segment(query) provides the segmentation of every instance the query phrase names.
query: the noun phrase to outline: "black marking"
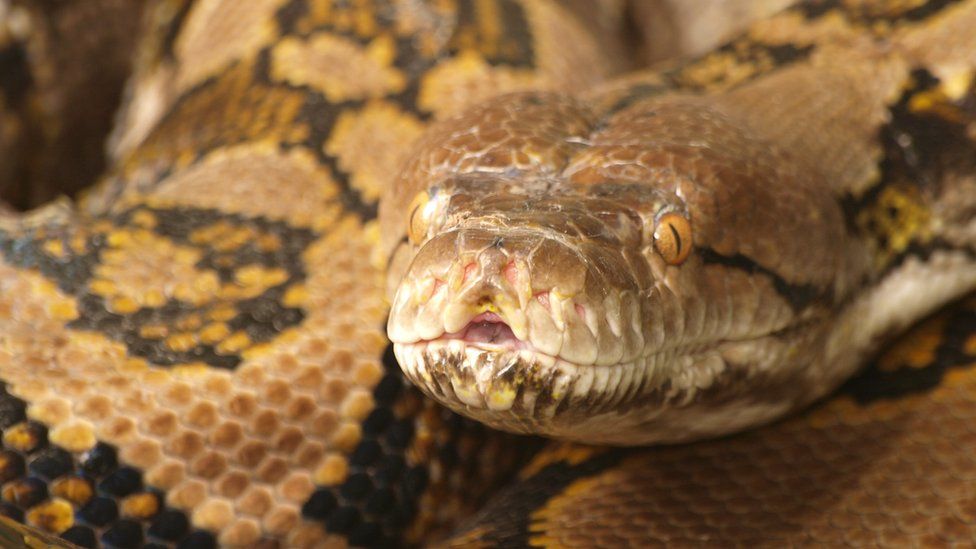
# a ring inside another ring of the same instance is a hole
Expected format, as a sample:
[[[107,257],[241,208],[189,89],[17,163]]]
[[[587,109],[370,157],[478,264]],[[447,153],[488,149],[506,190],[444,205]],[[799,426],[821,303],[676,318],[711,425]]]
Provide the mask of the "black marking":
[[[561,461],[550,464],[528,478],[520,480],[501,491],[468,522],[459,529],[459,538],[467,531],[477,530],[485,532],[478,540],[493,547],[529,547],[531,519],[533,513],[543,508],[551,498],[561,495],[567,487],[579,480],[597,475],[617,465],[628,452],[619,450],[611,450],[592,457],[576,465]]]
[[[716,264],[741,270],[751,274],[759,274],[769,278],[778,294],[789,303],[793,310],[799,312],[818,302],[830,302],[833,298],[831,291],[811,284],[795,284],[787,282],[783,277],[771,270],[759,264],[754,260],[741,254],[737,254],[733,256],[724,256],[709,248],[699,248],[698,252],[704,264]]]
[[[457,6],[457,22],[452,36],[448,42],[450,54],[457,54],[471,46],[485,58],[489,64],[533,68],[535,61],[532,32],[524,9],[521,4],[513,0],[488,0],[494,4],[492,11],[499,16],[497,20],[488,21],[488,14],[478,11],[482,3],[475,0],[459,0]],[[493,27],[500,34],[492,36],[485,29],[486,25]]]
[[[659,74],[660,82],[635,84],[607,110],[607,114],[615,114],[643,100],[668,92],[676,91],[702,93],[710,90],[732,88],[748,83],[785,66],[808,60],[815,50],[813,45],[798,46],[793,44],[764,44],[748,37],[744,37],[727,43],[723,46]],[[698,81],[690,76],[695,70],[712,62],[715,57],[731,55],[739,65],[759,67],[745,78],[732,80],[734,73],[720,73],[707,82]]]
[[[377,28],[372,35],[360,35],[353,27],[337,27],[338,17],[310,28],[298,30],[299,22],[308,13],[306,2],[292,0],[276,12],[276,21],[283,34],[302,38],[313,32],[329,32],[365,45],[384,32],[394,37],[396,48],[394,65],[407,75],[407,85],[403,90],[379,98],[390,102],[422,121],[431,119],[431,113],[418,106],[421,78],[435,64],[464,50],[475,49],[491,64],[518,67],[534,67],[535,55],[528,17],[521,5],[513,0],[494,0],[500,20],[493,25],[500,33],[497,37],[485,32],[486,14],[480,13],[476,0],[460,0],[455,20],[445,20],[444,25],[453,25],[454,33],[441,50],[428,55],[421,51],[417,37],[401,36],[395,31],[397,7],[387,1],[369,8],[355,4],[338,4],[333,8],[353,14],[373,18]],[[304,96],[304,104],[289,125],[306,124],[310,130],[308,138],[299,142],[281,143],[282,148],[302,146],[316,156],[320,163],[327,167],[340,190],[338,199],[344,209],[357,215],[365,221],[377,217],[377,203],[367,200],[351,185],[350,175],[338,167],[338,159],[326,153],[324,145],[330,137],[339,113],[356,111],[367,105],[366,99],[333,103],[309,86],[274,81],[270,75],[270,46],[258,52],[253,67],[243,67],[240,60],[230,64],[220,75],[212,76],[194,85],[177,99],[157,124],[157,130],[142,149],[153,151],[153,137],[170,133],[202,135],[193,143],[194,163],[216,149],[256,138],[248,132],[233,130],[238,126],[249,126],[238,111],[231,131],[216,126],[212,120],[207,132],[188,127],[197,118],[184,112],[188,104],[197,110],[202,107],[193,99],[202,97],[217,110],[230,101],[241,103],[244,115],[253,110],[243,101],[253,99],[241,95],[240,85],[223,88],[226,78],[235,78],[235,71],[249,68],[254,84],[272,89],[298,91]],[[142,183],[146,190],[171,175],[173,160],[179,151],[171,151],[164,146],[148,162],[155,166],[161,166],[150,182]],[[124,184],[120,181],[108,192],[110,200],[118,197]],[[186,14],[180,14],[169,28],[178,30]]]
[[[17,110],[24,107],[24,100],[34,83],[27,54],[22,44],[14,43],[0,49],[0,93],[0,97],[2,97],[5,109]]]
[[[278,9],[275,15],[275,17],[281,36],[296,35],[297,22],[308,15],[308,2],[305,0],[292,0]]]
[[[792,44],[768,44],[756,41],[749,37],[742,37],[670,71],[664,73],[672,89],[684,91],[705,91],[717,88],[734,87],[754,80],[784,66],[807,60],[816,48],[812,45],[799,46]],[[689,76],[690,72],[702,65],[708,66],[714,58],[720,58],[731,56],[739,66],[751,66],[756,70],[743,80],[732,72],[719,74],[711,80],[703,82]]]
[[[175,43],[182,30],[184,25],[195,2],[184,0],[172,17],[166,24],[166,28],[160,46],[160,55],[163,59],[170,60],[175,60]]]
[[[319,487],[303,505],[302,512],[305,517],[322,523],[328,531],[346,536],[353,545],[372,547],[388,546],[398,539],[415,515],[420,497],[426,484],[426,464],[407,467],[405,451],[414,438],[414,424],[411,418],[397,418],[393,411],[394,403],[407,392],[417,391],[406,385],[393,355],[391,344],[387,350],[383,363],[387,372],[373,390],[377,406],[364,422],[363,438],[353,451],[349,463],[349,474],[341,485],[333,487]]]
[[[191,539],[187,534],[189,521],[184,513],[162,506],[156,514],[143,520],[121,517],[119,511],[122,498],[143,486],[142,474],[135,469],[119,466],[116,448],[101,441],[87,453],[73,454],[47,440],[45,427],[36,424],[40,430],[35,443],[24,445],[22,449],[7,445],[0,453],[0,481],[3,485],[0,513],[23,523],[25,512],[35,505],[42,504],[52,495],[52,488],[60,481],[81,481],[93,486],[100,478],[97,494],[75,510],[75,524],[60,535],[65,539],[82,546],[97,546],[97,531],[102,532],[102,541],[112,547],[135,547],[146,541],[185,542]],[[5,383],[0,383],[0,417],[7,416],[17,421],[2,426],[4,436],[11,427],[23,428],[34,423],[22,423],[27,406],[26,402],[10,394]],[[183,524],[183,528],[155,526],[159,522]],[[164,500],[162,494],[158,494],[160,503]]]
[[[74,466],[74,461],[70,453],[62,449],[55,447],[49,447],[41,452],[30,461],[29,470],[32,474],[51,480],[55,479],[73,472]]]
[[[233,301],[220,301],[198,306],[171,298],[161,307],[152,308],[144,307],[131,314],[118,314],[111,312],[105,297],[90,293],[88,284],[94,279],[94,269],[109,246],[104,234],[91,234],[86,241],[90,252],[62,259],[47,255],[41,248],[41,243],[52,235],[35,240],[31,234],[15,239],[7,238],[0,242],[0,252],[7,262],[25,268],[36,268],[56,283],[62,291],[78,296],[78,319],[69,323],[70,328],[96,331],[126,344],[131,355],[145,358],[154,364],[163,366],[201,362],[217,367],[234,368],[242,361],[239,354],[220,353],[215,345],[199,343],[186,351],[176,351],[166,346],[164,340],[143,337],[142,328],[156,325],[173,326],[180,320],[194,315],[203,316],[215,308],[231,305],[237,314],[225,323],[231,332],[245,331],[252,344],[269,342],[284,330],[303,322],[305,314],[302,309],[284,306],[283,298],[289,288],[305,280],[306,273],[302,254],[318,235],[310,230],[292,227],[286,223],[201,209],[185,208],[164,209],[136,208],[108,218],[114,227],[132,227],[132,218],[139,211],[150,213],[159,221],[152,232],[180,245],[194,246],[190,234],[220,222],[235,228],[248,228],[256,234],[274,236],[281,245],[278,249],[264,250],[252,241],[228,252],[201,246],[202,257],[195,268],[214,271],[222,282],[232,282],[236,268],[249,265],[284,268],[288,280],[263,291],[260,295]],[[73,234],[56,235],[67,244]]]
[[[881,199],[885,191],[890,188],[911,190],[923,203],[936,203],[942,190],[942,183],[958,174],[976,173],[976,142],[969,135],[968,127],[976,118],[976,81],[959,101],[934,103],[930,109],[921,110],[912,106],[912,102],[923,94],[937,93],[940,81],[927,70],[919,69],[912,72],[910,79],[911,84],[889,110],[889,122],[879,129],[879,140],[885,152],[879,166],[880,176],[877,182],[859,196],[845,195],[839,200],[848,230],[874,240],[882,253],[888,249],[891,235],[876,223],[874,212],[882,208]],[[913,239],[908,248],[892,256],[885,267],[885,272],[898,265],[908,256],[932,249],[942,249],[949,247],[944,243],[934,242],[930,243],[920,242],[921,235],[912,235]],[[883,214],[890,218],[898,213],[897,209],[887,208]]]
[[[965,350],[967,341],[976,336],[976,311],[962,304],[952,308],[945,321],[943,330],[944,338],[937,348],[932,363],[923,367],[902,366],[893,371],[883,371],[875,360],[864,371],[847,382],[838,392],[842,395],[848,395],[861,405],[868,405],[874,402],[888,400],[897,400],[910,395],[918,395],[928,393],[939,386],[948,372],[956,369],[973,367],[976,357],[966,354]]]
[[[792,9],[809,19],[817,19],[829,13],[839,13],[853,23],[865,26],[872,26],[878,23],[885,23],[894,24],[904,22],[917,22],[925,20],[954,5],[960,4],[961,0],[929,0],[919,5],[910,7],[907,3],[886,2],[857,4],[851,4],[842,0],[805,1]]]
[[[608,114],[614,114],[624,110],[641,101],[661,94],[673,89],[674,83],[668,83],[654,84],[646,83],[640,83],[630,87],[625,94],[614,103],[608,110]],[[610,116],[605,116],[601,118],[601,124],[605,124],[605,122]]]
[[[82,547],[91,548],[97,547],[97,537],[93,529],[85,526],[75,525],[70,528],[61,534],[61,538]]]
[[[430,462],[411,463],[415,459],[409,453],[416,436],[416,417],[397,412],[397,402],[423,399],[418,390],[407,384],[389,344],[384,354],[385,375],[374,389],[376,407],[363,423],[362,439],[350,455],[347,479],[338,486],[318,487],[302,507],[302,516],[323,524],[327,531],[344,536],[355,546],[386,547],[402,543],[402,534],[416,518],[422,497],[430,488]],[[453,475],[476,476],[477,460],[462,459],[456,454],[462,439],[482,440],[489,437],[487,428],[441,408],[436,408],[443,426],[431,451],[443,479]],[[473,493],[483,493],[488,486],[472,488]],[[535,448],[527,444],[520,452]]]
[[[892,257],[881,272],[879,277],[883,278],[895,270],[902,265],[910,258],[915,257],[926,263],[935,253],[942,252],[953,252],[964,255],[971,260],[976,261],[976,246],[961,246],[952,244],[940,238],[937,238],[924,243],[916,241],[911,242],[905,250]]]
[[[101,538],[103,543],[110,547],[136,547],[141,546],[144,540],[143,527],[139,522],[127,519],[121,519],[116,521],[103,533]]]
[[[341,113],[359,110],[366,105],[366,101],[348,101],[341,103],[330,103],[325,97],[310,91],[306,94],[305,102],[296,118],[296,122],[305,122],[310,130],[307,140],[297,144],[315,153],[318,162],[326,167],[339,189],[339,200],[345,210],[355,214],[365,221],[373,219],[377,216],[378,207],[375,201],[366,201],[358,190],[352,186],[350,174],[340,168],[338,158],[325,152],[325,146]]]
[[[118,462],[117,451],[113,446],[100,442],[91,449],[81,455],[80,460],[80,469],[85,475],[96,479],[100,479],[108,475],[118,467]]]

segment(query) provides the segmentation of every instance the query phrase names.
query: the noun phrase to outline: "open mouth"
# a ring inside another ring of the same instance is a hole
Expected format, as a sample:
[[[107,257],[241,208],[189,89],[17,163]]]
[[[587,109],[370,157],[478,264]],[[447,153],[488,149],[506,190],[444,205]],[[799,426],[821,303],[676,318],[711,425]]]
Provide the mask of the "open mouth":
[[[457,340],[477,348],[493,351],[507,351],[534,350],[531,344],[518,338],[510,327],[498,314],[491,312],[483,312],[472,318],[464,328],[454,333],[446,333],[432,341],[441,340]]]

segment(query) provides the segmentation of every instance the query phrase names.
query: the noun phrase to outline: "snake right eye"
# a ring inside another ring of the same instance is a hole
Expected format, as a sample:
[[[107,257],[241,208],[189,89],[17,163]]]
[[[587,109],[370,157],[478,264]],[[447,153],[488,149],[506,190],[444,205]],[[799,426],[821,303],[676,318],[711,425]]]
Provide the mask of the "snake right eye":
[[[689,220],[681,214],[673,213],[667,213],[658,220],[653,235],[655,248],[668,265],[679,265],[685,261],[690,253],[692,246],[692,232]]]
[[[421,191],[412,200],[408,209],[409,213],[408,224],[408,237],[413,244],[418,245],[422,244],[426,237],[429,221],[426,214],[425,209],[430,199],[429,194],[425,191]]]

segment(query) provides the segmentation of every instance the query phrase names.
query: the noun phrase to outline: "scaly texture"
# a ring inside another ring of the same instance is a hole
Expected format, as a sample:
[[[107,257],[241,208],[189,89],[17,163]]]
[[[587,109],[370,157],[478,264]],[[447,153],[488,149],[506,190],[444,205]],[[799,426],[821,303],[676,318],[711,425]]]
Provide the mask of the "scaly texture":
[[[472,508],[513,468],[523,440],[491,434],[442,410],[405,385],[383,335],[383,276],[370,262],[376,202],[427,125],[501,92],[539,89],[559,95],[587,89],[615,71],[612,33],[622,12],[613,4],[532,1],[342,2],[294,0],[161,0],[153,4],[121,121],[109,144],[114,168],[76,211],[57,206],[26,216],[3,218],[0,275],[0,429],[0,512],[83,545],[285,546],[376,545],[427,540]],[[967,422],[971,413],[972,305],[966,304],[934,322],[828,402],[802,416],[740,437],[680,447],[624,451],[557,445],[538,455],[513,486],[458,532],[457,545],[729,544],[740,543],[971,542],[973,464]],[[971,64],[971,2],[932,1],[918,5],[874,3],[839,16],[836,2],[813,3],[793,14],[790,26],[762,25],[742,39],[671,71],[633,76],[586,100],[597,118],[638,111],[672,88],[697,93],[724,88],[740,132],[762,132],[822,164],[835,185],[853,190],[844,205],[851,223],[874,238],[872,258],[893,272],[923,265],[943,251],[917,233],[920,203],[904,190],[927,178],[947,183],[938,227],[947,242],[971,242],[971,100]],[[869,64],[841,57],[825,86],[802,68],[849,37],[849,28],[904,29],[918,67],[881,66],[864,95],[851,85]],[[559,158],[560,150],[535,142],[534,158]],[[502,148],[492,158],[499,165],[524,159]],[[845,102],[817,102],[825,88]],[[859,98],[885,98],[867,111]],[[763,100],[762,85],[781,101]],[[797,124],[774,123],[788,114]],[[564,8],[576,4],[583,18]]]
[[[927,5],[926,11],[899,5],[803,5],[759,22],[727,46],[673,68],[625,78],[585,97],[541,92],[503,96],[436,125],[424,138],[394,187],[389,208],[380,209],[386,253],[391,257],[389,334],[404,372],[426,393],[456,411],[501,429],[589,443],[627,446],[683,442],[724,435],[776,419],[823,396],[852,375],[887,338],[976,287],[976,107],[976,37],[961,30],[976,23],[976,3],[950,2]]]
[[[489,94],[526,88],[581,89],[601,80],[613,64],[601,56],[596,31],[553,2],[384,2],[375,5],[296,0],[222,1],[154,3],[120,127],[111,140],[115,166],[75,211],[55,205],[23,217],[7,216],[0,227],[0,376],[3,380],[2,512],[82,545],[129,546],[145,542],[249,546],[265,542],[289,547],[327,544],[387,544],[394,540],[420,539],[469,509],[514,466],[516,454],[404,386],[383,337],[382,273],[370,264],[371,224],[377,198],[411,144],[427,124]],[[567,47],[565,35],[580,37]],[[465,485],[476,474],[478,488]]]

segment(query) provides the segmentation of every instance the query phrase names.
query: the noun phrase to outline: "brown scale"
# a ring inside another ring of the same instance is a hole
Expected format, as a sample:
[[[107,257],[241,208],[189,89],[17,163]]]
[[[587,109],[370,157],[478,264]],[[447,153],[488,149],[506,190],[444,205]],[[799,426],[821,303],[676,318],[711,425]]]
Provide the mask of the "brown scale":
[[[176,315],[145,327],[144,338],[166,340],[167,357],[190,349],[190,337],[225,343],[226,355],[241,360],[237,368],[219,369],[184,360],[162,365],[139,356],[125,340],[98,328],[67,325],[79,319],[80,300],[122,298],[109,313],[123,319],[160,308],[160,296],[146,284],[178,277],[183,249],[154,233],[158,218],[151,211],[133,218],[108,245],[125,252],[90,258],[102,286],[66,289],[63,281],[76,279],[59,259],[93,255],[92,240],[109,239],[114,225],[83,215],[70,219],[66,238],[26,236],[4,219],[0,271],[0,375],[7,384],[0,396],[4,449],[0,461],[0,512],[86,545],[139,543],[296,546],[380,542],[403,531],[416,541],[472,508],[515,461],[508,451],[519,443],[491,438],[437,409],[404,386],[382,335],[383,285],[369,258],[377,227],[368,221],[382,181],[391,181],[398,159],[388,159],[372,173],[359,172],[364,160],[349,152],[374,142],[376,151],[406,150],[424,116],[445,117],[484,95],[530,88],[580,91],[613,72],[586,28],[598,20],[615,29],[614,18],[579,19],[550,2],[440,2],[443,13],[396,12],[413,3],[377,2],[373,12],[334,14],[326,1],[264,0],[257,2],[202,0],[194,3],[160,2],[145,51],[113,147],[116,168],[86,202],[85,212],[116,214],[140,206],[214,211],[217,219],[194,238],[205,249],[229,248],[244,237],[227,228],[241,219],[275,221],[283,230],[257,242],[268,254],[280,249],[289,227],[315,233],[300,254],[307,276],[274,299],[305,313],[296,328],[277,328],[266,338],[219,328],[244,309],[239,304]],[[811,542],[857,541],[858,523],[884,531],[877,500],[840,489],[861,480],[882,489],[923,495],[899,516],[898,533],[948,537],[967,536],[973,503],[955,491],[966,486],[943,471],[969,476],[971,452],[948,447],[938,433],[966,433],[966,397],[972,387],[965,370],[938,358],[935,369],[913,368],[935,378],[937,389],[879,396],[855,382],[842,396],[807,415],[737,439],[625,456],[610,452],[564,448],[551,460],[568,471],[550,469],[543,458],[517,484],[530,490],[545,482],[544,498],[521,498],[524,522],[509,522],[517,537],[501,538],[494,525],[473,530],[483,539],[615,543],[747,538],[758,531],[781,544],[799,531]],[[362,77],[375,66],[348,64],[329,82],[287,63],[311,43],[344,49],[393,73],[408,72],[391,53],[380,13],[402,15],[398,49],[410,33],[441,29],[441,40],[417,39],[426,64],[404,82]],[[263,297],[280,276],[263,265],[239,273],[236,298]],[[909,457],[934,455],[941,471],[925,484],[912,477]],[[907,441],[905,447],[852,460],[842,450],[876,441],[882,449]],[[383,120],[398,128],[397,140],[371,142],[362,136],[384,128]],[[224,254],[202,270],[234,267]],[[736,54],[778,68],[762,53]],[[472,22],[463,34],[449,27],[455,19]],[[349,103],[338,107],[329,100],[336,88]],[[378,484],[383,474],[391,477],[393,496]],[[587,521],[600,516],[612,521],[612,530]],[[124,269],[142,253],[142,269]],[[973,325],[965,314],[947,325]],[[959,349],[955,336],[941,349]],[[136,235],[145,246],[124,246]],[[170,304],[176,290],[161,295]]]
[[[971,397],[976,387],[976,300],[970,298],[922,324],[830,400],[797,417],[726,440],[650,450],[600,452],[587,447],[558,445],[539,455],[518,484],[497,497],[474,523],[462,529],[453,545],[509,546],[525,542],[537,546],[584,546],[607,545],[680,546],[701,544],[767,546],[802,545],[903,545],[941,546],[976,535],[976,510],[969,485],[976,476],[976,439],[970,426],[974,420]],[[525,521],[493,522],[493,509],[525,512]]]
[[[404,150],[434,109],[441,116],[475,99],[459,88],[488,93],[523,87],[585,87],[607,74],[592,37],[565,46],[563,36],[583,29],[585,24],[552,2],[446,2],[437,14],[416,11],[410,3],[382,3],[349,16],[324,10],[329,1],[275,0],[248,3],[202,0],[194,3],[160,2],[153,9],[119,131],[111,143],[114,166],[102,185],[89,194],[79,215],[37,217],[31,228],[5,223],[0,271],[3,347],[0,374],[8,384],[3,407],[17,412],[6,426],[9,478],[3,487],[12,502],[0,511],[83,545],[136,543],[305,546],[346,542],[380,544],[402,534],[420,540],[432,530],[443,530],[514,466],[507,448],[487,441],[479,432],[417,400],[385,353],[381,275],[370,262],[369,214]],[[331,54],[364,63],[330,64],[326,78],[309,68]],[[441,41],[411,40],[432,21],[446,34]],[[360,150],[387,152],[383,163],[368,162]],[[371,137],[388,130],[391,121],[401,121],[386,142]],[[49,474],[27,481],[26,469],[43,467]],[[313,30],[293,17],[319,19]],[[470,488],[469,477],[480,476],[479,488]],[[455,67],[472,69],[455,79]]]

